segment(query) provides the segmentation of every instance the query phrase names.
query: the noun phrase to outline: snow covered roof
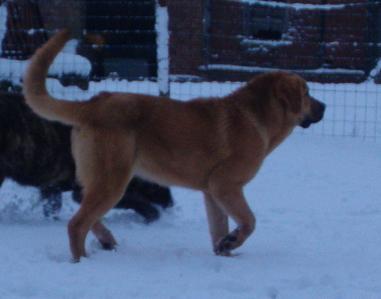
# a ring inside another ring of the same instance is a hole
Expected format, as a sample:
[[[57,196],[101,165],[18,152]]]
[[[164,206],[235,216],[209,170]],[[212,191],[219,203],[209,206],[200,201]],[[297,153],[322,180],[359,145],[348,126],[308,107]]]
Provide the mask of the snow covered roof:
[[[271,71],[278,70],[277,68],[266,67],[248,66],[237,65],[217,64],[210,64],[208,65],[203,65],[198,68],[201,70],[231,71],[240,72],[247,72],[252,73],[263,72],[267,72]],[[323,68],[319,68],[317,69],[302,69],[297,71],[307,74],[341,74],[360,75],[364,75],[364,70],[357,70],[337,68],[333,69]],[[289,69],[281,69],[287,71],[296,71]]]
[[[278,8],[282,8],[298,10],[330,10],[343,9],[349,6],[353,6],[359,3],[336,4],[317,4],[295,3],[287,3],[275,1],[253,0],[230,0],[232,1],[258,5],[271,7]]]

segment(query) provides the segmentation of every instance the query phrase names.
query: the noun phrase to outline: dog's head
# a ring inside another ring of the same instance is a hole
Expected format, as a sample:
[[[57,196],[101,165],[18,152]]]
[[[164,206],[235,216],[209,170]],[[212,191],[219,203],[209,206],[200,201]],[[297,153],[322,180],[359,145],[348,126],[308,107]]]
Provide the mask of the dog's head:
[[[275,89],[275,96],[280,103],[288,113],[288,115],[295,123],[303,128],[308,128],[311,124],[319,122],[323,118],[325,109],[325,104],[312,97],[309,93],[309,90],[305,80],[298,75],[286,73],[278,73],[278,79],[274,87]]]

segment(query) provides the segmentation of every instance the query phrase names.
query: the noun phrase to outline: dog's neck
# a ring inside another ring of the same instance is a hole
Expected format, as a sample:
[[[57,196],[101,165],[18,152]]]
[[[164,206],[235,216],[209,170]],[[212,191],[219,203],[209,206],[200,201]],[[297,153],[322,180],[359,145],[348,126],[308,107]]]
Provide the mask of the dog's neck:
[[[280,144],[285,138],[291,134],[295,126],[292,120],[288,119],[282,108],[278,104],[275,100],[271,101],[271,97],[266,97],[259,95],[252,94],[251,89],[243,87],[235,92],[233,94],[234,101],[238,101],[244,104],[242,105],[237,105],[242,111],[243,115],[248,113],[253,114],[256,121],[255,128],[260,132],[265,132],[262,134],[267,150],[267,155]],[[270,110],[268,107],[272,106]],[[226,97],[230,99],[230,96]]]

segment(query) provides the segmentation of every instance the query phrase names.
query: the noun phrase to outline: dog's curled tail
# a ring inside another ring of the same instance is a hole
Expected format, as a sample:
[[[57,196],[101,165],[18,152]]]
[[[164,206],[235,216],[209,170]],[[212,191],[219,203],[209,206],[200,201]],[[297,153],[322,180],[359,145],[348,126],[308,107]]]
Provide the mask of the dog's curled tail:
[[[26,103],[30,106],[33,111],[40,116],[49,120],[62,122],[68,125],[74,125],[79,124],[81,117],[79,114],[83,114],[84,103],[67,101],[63,100],[58,100],[52,97],[48,92],[46,88],[46,78],[49,68],[53,61],[70,37],[70,32],[65,29],[58,32],[45,43],[42,47],[38,49],[32,57],[26,70],[23,80],[23,92],[26,99]]]

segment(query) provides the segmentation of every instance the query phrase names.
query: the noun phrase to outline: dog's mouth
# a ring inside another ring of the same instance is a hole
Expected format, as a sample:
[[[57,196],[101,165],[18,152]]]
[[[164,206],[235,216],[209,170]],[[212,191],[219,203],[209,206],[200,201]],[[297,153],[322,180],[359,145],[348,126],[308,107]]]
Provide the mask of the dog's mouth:
[[[317,123],[323,119],[324,114],[326,106],[325,104],[311,97],[312,104],[311,105],[311,113],[305,116],[299,125],[303,128],[307,128],[312,124]]]

